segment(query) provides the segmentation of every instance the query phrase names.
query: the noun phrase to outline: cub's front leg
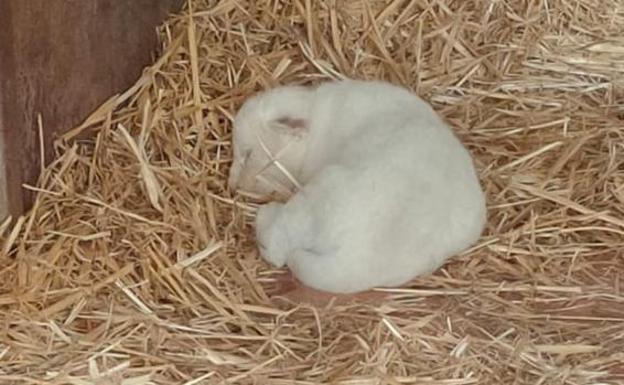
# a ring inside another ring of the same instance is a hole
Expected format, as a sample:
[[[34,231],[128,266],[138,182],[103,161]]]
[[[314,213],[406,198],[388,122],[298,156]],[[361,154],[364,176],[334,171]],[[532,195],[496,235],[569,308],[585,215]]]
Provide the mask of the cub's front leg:
[[[284,208],[282,203],[272,202],[261,206],[257,210],[255,223],[256,229],[256,237],[261,257],[274,266],[278,268],[283,267],[286,262],[288,244],[286,230],[280,224],[280,219],[283,214]]]

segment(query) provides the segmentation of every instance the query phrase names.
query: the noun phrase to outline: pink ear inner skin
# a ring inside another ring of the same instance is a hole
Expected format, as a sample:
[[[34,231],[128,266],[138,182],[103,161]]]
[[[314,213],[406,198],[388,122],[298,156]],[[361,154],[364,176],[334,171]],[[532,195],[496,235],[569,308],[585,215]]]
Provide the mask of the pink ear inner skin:
[[[288,117],[283,117],[276,120],[280,124],[285,125],[296,131],[302,131],[307,129],[307,122],[303,119]]]

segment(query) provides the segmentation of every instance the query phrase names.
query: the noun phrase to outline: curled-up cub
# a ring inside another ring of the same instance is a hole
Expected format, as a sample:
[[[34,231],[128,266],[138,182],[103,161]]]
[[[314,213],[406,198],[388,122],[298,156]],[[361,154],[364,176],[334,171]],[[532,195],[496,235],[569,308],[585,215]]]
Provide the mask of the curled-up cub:
[[[228,180],[231,188],[266,197],[278,195],[289,197],[283,204],[275,200],[259,207],[256,219],[256,234],[262,257],[276,267],[289,266],[295,277],[311,288],[334,293],[354,293],[377,287],[401,286],[415,277],[435,271],[450,257],[466,249],[479,239],[486,221],[485,198],[469,153],[452,131],[428,104],[406,89],[383,82],[349,80],[324,83],[317,87],[281,86],[261,93],[246,101],[235,118],[233,130],[234,159]]]

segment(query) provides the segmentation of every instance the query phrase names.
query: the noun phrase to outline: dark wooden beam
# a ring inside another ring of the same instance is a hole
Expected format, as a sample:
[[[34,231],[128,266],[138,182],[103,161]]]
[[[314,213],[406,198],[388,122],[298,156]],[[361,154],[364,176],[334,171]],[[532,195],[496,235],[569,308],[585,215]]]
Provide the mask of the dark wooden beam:
[[[127,88],[140,76],[142,69],[152,61],[156,47],[156,28],[171,12],[179,10],[184,0],[0,0],[0,220],[10,213],[15,216],[24,212],[32,204],[33,195],[22,188],[23,183],[35,184],[40,170],[40,163],[37,114],[43,117],[47,163],[52,155],[52,143],[56,135],[77,125],[110,96]]]

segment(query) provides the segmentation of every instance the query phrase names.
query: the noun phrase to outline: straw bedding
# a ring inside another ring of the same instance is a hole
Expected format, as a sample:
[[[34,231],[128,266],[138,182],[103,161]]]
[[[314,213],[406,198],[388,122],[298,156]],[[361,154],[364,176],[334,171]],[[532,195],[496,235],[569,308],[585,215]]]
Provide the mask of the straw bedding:
[[[624,3],[616,0],[474,0],[310,1],[217,1],[194,0],[160,28],[162,54],[129,91],[108,100],[80,126],[68,131],[56,144],[57,160],[44,170],[36,187],[38,197],[31,213],[2,226],[3,247],[0,262],[0,384],[317,384],[624,384],[624,255],[624,112],[621,81],[624,70]],[[387,80],[410,87],[432,103],[474,154],[489,203],[489,223],[481,241],[431,276],[419,278],[406,287],[386,290],[383,301],[306,301],[298,296],[278,299],[279,275],[257,257],[252,228],[255,203],[230,195],[225,184],[230,158],[230,119],[247,96],[263,88],[286,83],[310,84],[341,76]]]

